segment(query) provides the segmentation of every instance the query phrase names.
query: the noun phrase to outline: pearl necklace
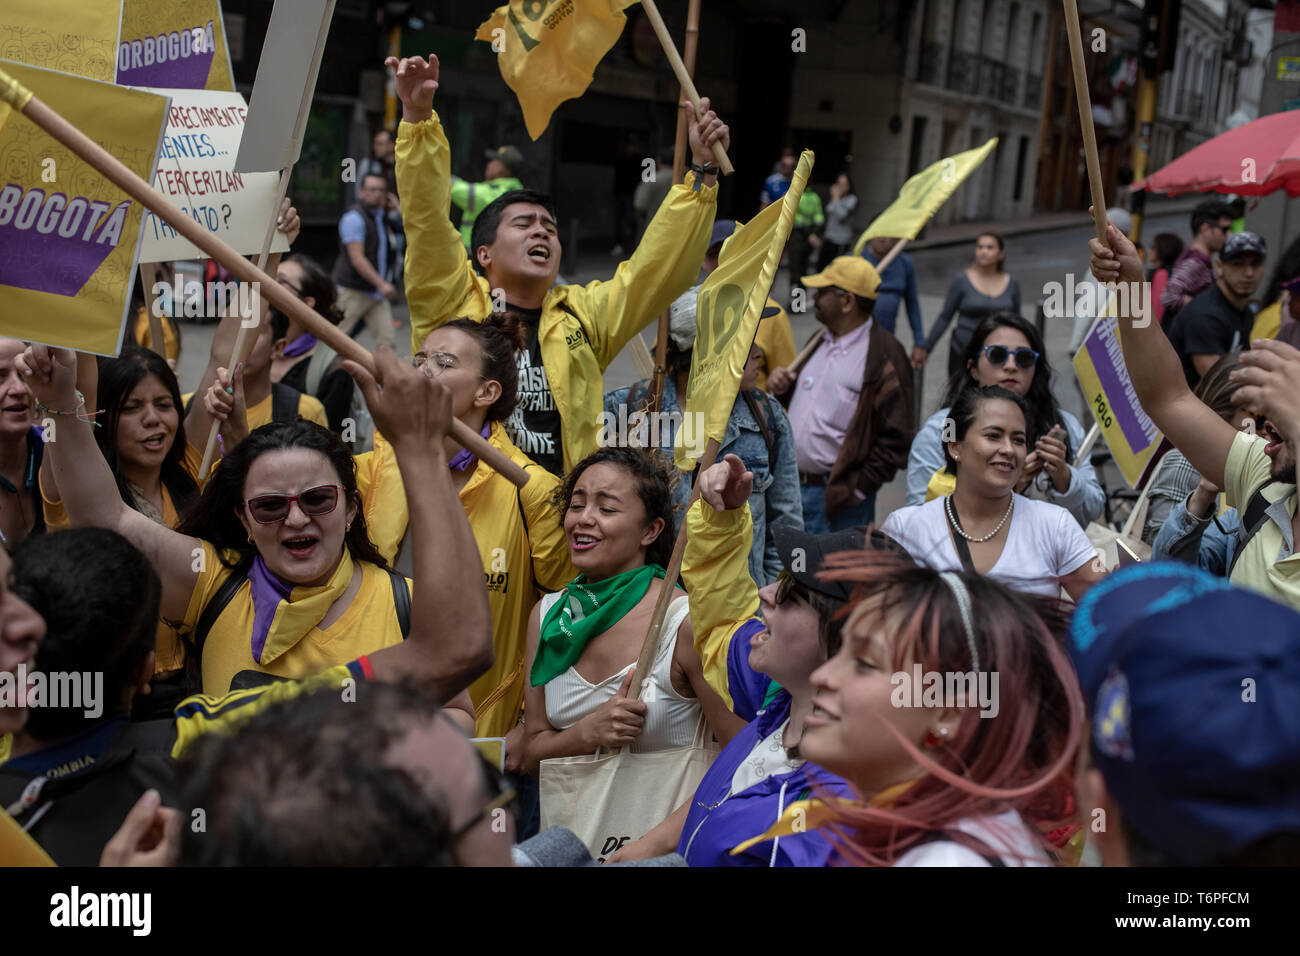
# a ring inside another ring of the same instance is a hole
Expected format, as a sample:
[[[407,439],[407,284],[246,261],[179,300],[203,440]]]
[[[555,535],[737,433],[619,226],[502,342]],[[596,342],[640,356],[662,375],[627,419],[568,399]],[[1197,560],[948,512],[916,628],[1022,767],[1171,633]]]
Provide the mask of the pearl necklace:
[[[945,497],[945,509],[948,519],[953,530],[968,541],[974,543],[982,543],[988,541],[997,535],[1011,515],[1014,503],[1014,494],[1010,499],[1006,512],[995,528],[985,536],[975,537],[964,531],[959,525],[952,500],[953,496],[951,494]]]

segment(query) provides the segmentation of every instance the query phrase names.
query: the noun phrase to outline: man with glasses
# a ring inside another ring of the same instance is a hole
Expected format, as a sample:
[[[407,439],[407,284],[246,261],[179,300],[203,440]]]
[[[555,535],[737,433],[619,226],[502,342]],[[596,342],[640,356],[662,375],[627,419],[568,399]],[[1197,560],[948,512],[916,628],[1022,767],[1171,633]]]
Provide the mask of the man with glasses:
[[[1180,358],[1188,385],[1193,388],[1223,354],[1248,348],[1255,315],[1249,304],[1264,276],[1266,250],[1264,239],[1252,232],[1233,233],[1223,245],[1215,271],[1215,281],[1180,310],[1168,329],[1169,340]]]
[[[1191,215],[1192,242],[1176,260],[1165,289],[1161,296],[1161,303],[1164,309],[1163,323],[1167,327],[1171,316],[1214,282],[1210,258],[1222,248],[1232,227],[1233,212],[1230,206],[1221,200],[1207,199],[1196,206]]]
[[[769,375],[769,390],[787,404],[795,437],[806,530],[817,535],[868,524],[875,520],[875,494],[906,463],[913,432],[913,382],[911,361],[897,339],[871,318],[881,280],[873,265],[859,256],[840,256],[819,274],[803,277],[803,285],[813,288],[816,319],[825,327],[816,334],[820,342],[802,369],[776,368]]]
[[[399,214],[389,208],[389,193],[384,176],[368,173],[359,182],[357,203],[343,214],[339,223],[340,249],[333,268],[333,278],[338,287],[338,305],[344,316],[342,325],[353,333],[363,320],[375,337],[374,347],[393,347],[395,340],[390,302],[398,299],[398,290],[389,280],[397,262],[394,233]]]

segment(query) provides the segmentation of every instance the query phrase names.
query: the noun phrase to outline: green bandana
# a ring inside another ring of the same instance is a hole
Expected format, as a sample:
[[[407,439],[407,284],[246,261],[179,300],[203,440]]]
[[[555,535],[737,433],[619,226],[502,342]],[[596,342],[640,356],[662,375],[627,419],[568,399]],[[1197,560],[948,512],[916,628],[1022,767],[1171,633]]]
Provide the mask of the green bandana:
[[[558,600],[551,606],[540,625],[539,642],[530,678],[532,687],[543,686],[575,664],[588,641],[607,630],[630,611],[646,594],[653,578],[664,578],[666,571],[661,565],[653,564],[630,570],[597,582],[588,582],[585,575],[581,575],[568,584]]]

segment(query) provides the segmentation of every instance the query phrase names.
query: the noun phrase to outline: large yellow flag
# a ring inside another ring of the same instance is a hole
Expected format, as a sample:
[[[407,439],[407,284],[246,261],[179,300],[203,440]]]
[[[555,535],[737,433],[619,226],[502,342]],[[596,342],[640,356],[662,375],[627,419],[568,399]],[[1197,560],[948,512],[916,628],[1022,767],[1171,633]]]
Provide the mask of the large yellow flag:
[[[894,203],[878,216],[863,233],[854,247],[854,255],[860,254],[866,242],[875,237],[884,237],[914,239],[926,223],[951,196],[961,184],[987,157],[997,145],[998,140],[995,136],[982,146],[940,160],[907,180]]]
[[[536,141],[546,129],[553,111],[565,100],[581,96],[592,81],[595,68],[620,35],[627,20],[622,11],[637,0],[510,0],[480,26],[475,38],[492,44],[504,81],[517,95],[530,136]]]
[[[690,375],[683,406],[683,420],[677,432],[674,451],[675,464],[684,471],[695,467],[687,449],[702,449],[709,438],[721,441],[725,433],[768,292],[792,228],[794,217],[814,162],[813,151],[804,150],[782,202],[769,205],[747,224],[740,225],[722,247],[718,266],[699,290],[697,302],[697,325]]]

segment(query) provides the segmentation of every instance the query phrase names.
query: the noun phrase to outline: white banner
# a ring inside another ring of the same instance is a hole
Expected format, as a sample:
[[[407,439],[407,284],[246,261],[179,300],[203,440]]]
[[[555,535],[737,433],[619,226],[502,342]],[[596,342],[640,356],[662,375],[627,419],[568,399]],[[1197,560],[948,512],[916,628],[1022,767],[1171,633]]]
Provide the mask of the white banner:
[[[173,98],[152,184],[202,226],[244,255],[260,253],[278,192],[279,177],[277,172],[235,173],[233,167],[245,127],[248,109],[239,93],[197,90],[156,90]],[[158,262],[205,257],[203,253],[161,219],[146,211],[141,228],[143,237],[139,262]],[[287,238],[277,230],[270,251],[288,251]]]

